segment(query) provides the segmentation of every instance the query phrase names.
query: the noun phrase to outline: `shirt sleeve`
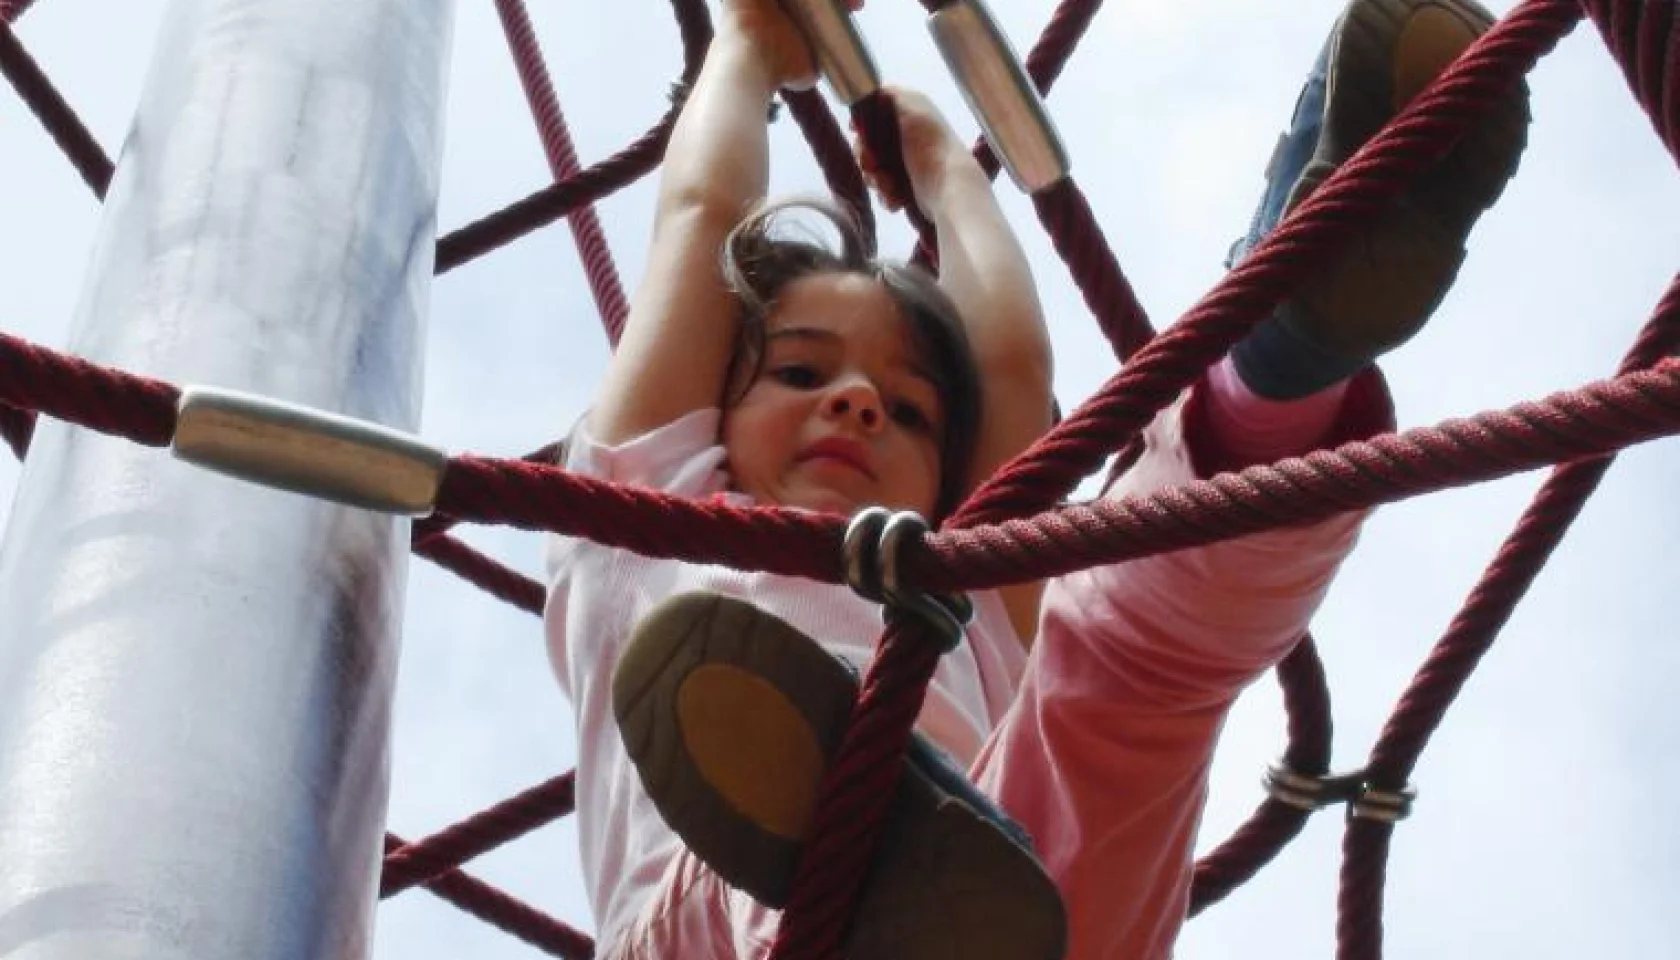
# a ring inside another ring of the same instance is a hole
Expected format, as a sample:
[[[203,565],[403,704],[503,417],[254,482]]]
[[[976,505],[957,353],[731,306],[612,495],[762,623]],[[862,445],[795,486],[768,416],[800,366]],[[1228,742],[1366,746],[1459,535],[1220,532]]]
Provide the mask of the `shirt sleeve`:
[[[677,495],[702,498],[721,492],[727,487],[728,477],[723,468],[724,451],[718,440],[722,412],[715,407],[691,412],[659,428],[616,445],[603,444],[590,433],[587,413],[573,428],[565,444],[561,464],[567,470],[593,478],[631,486],[639,486]],[[574,537],[550,535],[545,542],[546,567],[551,585],[564,576],[581,543]]]

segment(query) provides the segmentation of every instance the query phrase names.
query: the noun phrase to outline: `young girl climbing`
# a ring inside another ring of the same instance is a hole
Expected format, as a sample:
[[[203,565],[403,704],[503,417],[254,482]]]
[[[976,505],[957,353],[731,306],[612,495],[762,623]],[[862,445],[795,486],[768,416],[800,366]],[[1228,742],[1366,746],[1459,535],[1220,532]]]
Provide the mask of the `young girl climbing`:
[[[766,113],[777,88],[811,81],[812,55],[772,0],[724,0],[712,45],[667,148],[651,245],[622,340],[594,406],[572,431],[564,465],[596,477],[692,497],[848,515],[878,504],[937,518],[1051,425],[1051,351],[1029,268],[981,170],[926,98],[892,90],[913,198],[937,228],[939,277],[876,259],[844,214],[818,203],[767,204]],[[1185,915],[1193,844],[1217,732],[1238,691],[1285,655],[1303,632],[1363,519],[1354,515],[975,595],[965,640],[943,658],[920,716],[917,739],[847,941],[848,956],[892,958],[1165,958]],[[552,539],[546,624],[555,671],[577,711],[579,841],[602,957],[761,957],[767,953],[825,765],[845,727],[855,681],[881,630],[880,608],[843,586],[646,557],[569,538]],[[1511,100],[1346,252],[1146,428],[1146,452],[1106,495],[1121,497],[1374,434],[1392,425],[1387,391],[1370,361],[1419,330],[1454,277],[1470,227],[1513,172],[1524,141],[1525,91]],[[1240,256],[1490,23],[1470,0],[1353,0],[1329,37],[1269,167],[1269,185]]]

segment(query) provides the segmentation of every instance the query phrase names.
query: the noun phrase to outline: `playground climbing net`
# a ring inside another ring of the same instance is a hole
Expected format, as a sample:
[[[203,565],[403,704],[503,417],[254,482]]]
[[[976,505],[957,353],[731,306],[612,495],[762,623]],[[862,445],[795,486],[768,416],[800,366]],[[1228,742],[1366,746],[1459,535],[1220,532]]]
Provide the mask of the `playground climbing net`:
[[[1583,18],[1591,19],[1671,154],[1680,159],[1680,20],[1674,4],[1589,0],[1523,0],[1166,332],[1156,336],[1042,117],[1024,127],[986,121],[987,98],[1012,97],[1032,115],[1097,13],[1101,0],[1065,0],[1006,89],[968,91],[994,143],[978,143],[975,156],[995,176],[1003,154],[1124,366],[1100,391],[974,496],[942,530],[922,537],[903,560],[907,575],[929,590],[977,589],[1249,533],[1554,463],[1559,464],[1398,704],[1361,769],[1331,774],[1327,685],[1310,637],[1278,669],[1290,718],[1288,748],[1266,778],[1268,796],[1245,826],[1196,865],[1191,912],[1201,911],[1253,875],[1296,835],[1313,812],[1334,805],[1348,810],[1338,930],[1340,957],[1379,957],[1384,865],[1393,830],[1411,805],[1409,776],[1432,732],[1619,448],[1680,430],[1680,363],[1667,359],[1680,342],[1680,280],[1668,289],[1615,377],[1508,409],[1387,436],[1126,501],[1066,506],[1064,497],[1295,287],[1313,262],[1401,190]],[[518,460],[421,455],[436,471],[413,529],[413,550],[513,605],[539,613],[542,586],[468,547],[450,533],[461,522],[501,524],[586,537],[641,552],[841,582],[841,523],[828,518],[770,509],[741,510],[619,488],[558,470],[548,448]],[[775,952],[783,958],[832,954],[882,818],[893,768],[859,758],[901,752],[940,649],[911,622],[889,628],[866,675],[853,723],[832,771]],[[675,111],[621,152],[588,167],[579,164],[522,0],[494,0],[556,182],[437,241],[436,271],[450,271],[511,241],[567,217],[609,336],[621,329],[627,305],[591,204],[656,167]],[[151,446],[178,446],[196,403],[218,403],[217,396],[103,367],[0,333],[0,432],[20,459],[27,453],[36,412]],[[467,861],[571,812],[574,779],[567,773],[421,841],[387,835],[381,896],[421,886],[556,957],[591,955],[590,938],[462,871]],[[114,165],[10,28],[31,0],[0,0],[0,69],[93,191],[102,197]],[[877,157],[895,157],[896,123],[845,14],[823,2],[801,4],[807,27],[831,55],[830,79]],[[874,231],[867,191],[837,119],[817,93],[789,92],[783,98],[834,192]],[[694,77],[711,34],[704,0],[671,0],[684,49],[683,82]],[[936,18],[959,3],[921,0]],[[928,252],[928,223],[911,212]]]

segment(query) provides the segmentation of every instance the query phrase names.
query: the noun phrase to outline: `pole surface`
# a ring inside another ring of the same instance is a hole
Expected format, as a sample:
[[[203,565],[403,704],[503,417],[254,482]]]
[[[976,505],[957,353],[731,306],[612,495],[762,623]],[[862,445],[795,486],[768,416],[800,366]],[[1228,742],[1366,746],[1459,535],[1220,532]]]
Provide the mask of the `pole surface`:
[[[137,446],[42,420],[0,551],[0,956],[38,960],[355,958],[369,953],[388,782],[389,722],[408,523],[223,478]],[[453,0],[175,0],[166,16],[142,100],[111,185],[71,337],[72,350],[100,362],[171,381],[237,388],[413,430],[417,424]]]

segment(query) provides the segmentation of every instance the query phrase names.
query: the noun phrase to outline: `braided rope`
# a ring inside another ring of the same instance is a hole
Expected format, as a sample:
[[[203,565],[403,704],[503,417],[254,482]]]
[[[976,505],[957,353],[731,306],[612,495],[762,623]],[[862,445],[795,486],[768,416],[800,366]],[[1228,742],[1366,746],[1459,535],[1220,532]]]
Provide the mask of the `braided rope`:
[[[1676,430],[1680,369],[1672,359],[1642,371],[1673,344],[1680,294],[1678,277],[1618,378],[1532,404],[1219,478],[1117,508],[1068,509],[998,524],[993,519],[1039,510],[1059,476],[1026,460],[1014,484],[970,505],[977,528],[932,535],[911,558],[911,573],[938,589],[941,578],[990,585],[987,578],[1031,576],[1033,550],[1082,548],[1079,558],[1139,555],[1276,524],[1304,498],[1331,497],[1328,513],[1551,462],[1594,457],[1559,468],[1409,690],[1372,755],[1372,780],[1388,788],[1400,787],[1448,705],[1608,464],[1607,451]],[[1278,229],[1269,240],[1280,261],[1307,262],[1383,199],[1456,137],[1502,78],[1526,70],[1580,15],[1558,0],[1529,0],[1496,28]],[[0,334],[0,431],[21,457],[35,410],[158,447],[172,431],[175,387],[62,356]],[[416,871],[432,875],[428,887],[534,944],[563,956],[587,956],[589,939],[452,868],[524,830],[490,823],[518,798],[415,846],[390,838],[395,886],[412,885]],[[590,215],[587,205],[655,166],[673,117],[669,116],[628,149],[591,168],[578,170],[575,152],[552,186],[439,241],[439,273],[575,211],[574,229]],[[1117,377],[1104,392],[1113,408],[1176,393],[1173,376],[1202,369],[1201,354],[1222,350],[1291,291],[1300,271],[1261,269],[1250,257],[1254,276],[1226,278],[1179,326],[1202,314],[1201,340],[1153,345],[1153,373],[1120,390]],[[1670,5],[1582,0],[1670,151],[1680,157],[1680,53]],[[1065,195],[1039,204],[1039,213],[1117,350],[1142,312],[1088,211],[1072,185]],[[559,529],[616,498],[651,529],[648,512],[673,506],[584,486],[562,493],[564,474],[547,467],[526,478],[516,463],[457,458],[446,488],[469,504],[509,476],[551,486],[551,497],[533,494],[503,522]],[[1348,830],[1339,929],[1342,957],[1380,957],[1382,873],[1391,826],[1357,819]],[[97,194],[109,181],[111,163],[7,26],[0,25],[0,68]],[[766,511],[717,511],[667,538],[632,532],[656,553],[687,556],[707,537],[741,534],[802,540],[792,552],[824,556],[804,562],[823,579],[836,579],[837,531]],[[889,742],[912,721],[931,669],[926,645],[889,631],[876,662],[904,662],[865,681],[858,720]],[[1251,822],[1198,869],[1199,906],[1250,873],[1298,827],[1266,803]],[[1323,770],[1312,758],[1328,752],[1328,708],[1302,706],[1294,685],[1324,685],[1315,656],[1302,675],[1305,644],[1279,668],[1290,702],[1292,768]],[[476,554],[444,534],[453,517],[415,525],[416,548],[463,563],[476,581],[526,609],[541,602],[541,585],[462,556]],[[557,169],[570,142],[534,41],[521,77]],[[1056,33],[1069,51],[1101,2],[1064,2],[1027,64],[1040,89],[1047,88],[1067,55],[1038,57]],[[800,120],[835,193],[867,210],[867,196],[842,165],[821,160],[843,137],[824,107],[829,122]],[[1089,434],[1127,420],[1106,417],[1097,397],[1080,412],[1090,423],[1057,437],[1045,457],[1091,457]],[[690,77],[710,35],[703,4],[675,3]],[[877,104],[853,115],[879,157],[897,158],[893,118]],[[895,775],[902,744],[888,742],[870,763]],[[543,118],[545,88],[564,139],[552,147]],[[30,7],[30,0],[0,0],[0,21],[10,22]],[[451,503],[452,514],[497,522],[493,509],[480,516]],[[997,167],[983,143],[975,151],[989,172]],[[558,804],[526,817],[559,816]]]
[[[1324,244],[1369,221],[1382,205],[1399,195],[1425,166],[1445,153],[1468,128],[1470,120],[1493,105],[1580,14],[1570,5],[1567,18],[1547,17],[1543,3],[1531,3],[1533,27],[1520,11],[1486,34],[1340,169],[1209,296],[1179,327],[1138,354],[1102,394],[1006,468],[958,510],[950,525],[957,529],[1026,508],[1058,500],[1138,431],[1293,289]],[[878,764],[900,762],[938,654],[905,643],[890,630],[865,674],[864,690],[820,796],[810,838],[802,852],[789,905],[771,954],[773,959],[830,956],[839,949],[887,803],[865,791],[892,787],[897,771],[879,772]],[[876,684],[894,697],[865,705],[868,690]],[[1108,328],[1104,330],[1122,351],[1130,331]],[[1067,446],[1062,463],[1053,463],[1050,448]],[[920,0],[931,14],[949,0]],[[1217,304],[1226,292],[1239,303],[1222,310]],[[1135,395],[1115,404],[1130,379]],[[864,123],[865,136],[886,136],[890,130],[873,131]],[[938,249],[923,229],[923,249]],[[1094,277],[1079,274],[1082,288]],[[1069,444],[1082,428],[1090,432]]]
[[[0,0],[0,22],[11,23],[16,22],[33,4],[34,0]]]
[[[676,119],[676,108],[672,107],[646,134],[618,153],[440,238],[436,250],[436,273],[445,273],[570,214],[576,208],[595,202],[646,175],[659,164]],[[683,80],[688,83],[697,75],[711,36],[710,18],[704,0],[672,0],[680,32],[684,56]]]
[[[10,15],[0,19],[0,75],[4,75],[94,193],[102,200],[114,170],[114,165],[88,129],[18,39],[9,22],[26,7],[26,3],[7,11]]]
[[[489,924],[551,955],[569,960],[588,960],[594,956],[595,946],[591,938],[544,912],[460,870],[449,870],[424,883],[425,889]],[[386,854],[403,850],[408,844],[395,834],[387,834],[385,844]]]
[[[906,546],[905,575],[935,591],[983,589],[1314,520],[1441,489],[1488,480],[1547,464],[1586,458],[1680,431],[1680,358],[1511,407],[1242,470],[1141,496],[1065,506],[997,524],[936,532]],[[644,554],[840,582],[840,518],[775,507],[734,508],[576,476],[551,464],[463,455],[451,458],[439,492],[438,509],[454,518],[582,537]],[[177,387],[110,369],[0,333],[0,403],[30,409],[151,446],[166,446],[173,432]]]
[[[524,92],[536,123],[547,161],[557,182],[577,174],[581,167],[574,144],[523,0],[495,0],[495,7],[509,45]],[[628,313],[628,302],[595,207],[585,203],[569,213],[568,222],[585,269],[588,284],[611,343],[617,343]]]
[[[572,812],[575,806],[575,775],[574,771],[551,779],[425,839],[406,844],[386,854],[381,882],[380,897],[388,898],[414,886],[424,884],[465,863],[506,843],[542,827]]]
[[[36,420],[34,411],[20,409],[12,406],[0,404],[0,438],[3,438],[18,460],[25,458],[33,436]]]
[[[1026,502],[1045,506],[1066,495],[1110,453],[1124,445],[1165,406],[1305,280],[1314,265],[1404,191],[1427,166],[1449,149],[1580,17],[1570,0],[1528,0],[1483,36],[1280,223],[1276,229],[1173,326],[1139,351],[1119,374],[1036,445],[999,471],[958,511],[957,524],[969,515],[992,516]]]
[[[1193,917],[1224,898],[1266,866],[1304,827],[1310,812],[1268,797],[1238,831],[1195,864],[1188,913]],[[1290,770],[1308,776],[1321,776],[1329,771],[1332,746],[1329,685],[1312,637],[1305,637],[1277,667],[1278,679],[1283,690],[1289,727],[1284,763]]]
[[[1614,0],[1580,0],[1581,5],[1597,27],[1612,55],[1621,67],[1635,97],[1652,121],[1658,135],[1676,160],[1680,160],[1680,38],[1680,13],[1672,3],[1618,2]]]
[[[1607,456],[1570,463],[1557,469],[1536,496],[1414,678],[1381,733],[1367,765],[1369,781],[1380,789],[1403,789],[1426,744],[1515,609],[1608,470],[1613,460]],[[1350,829],[1344,845],[1343,888],[1338,907],[1345,915],[1342,930],[1380,921],[1388,829]],[[1675,277],[1638,342],[1621,366],[1624,371],[1644,367],[1680,348],[1680,278]],[[1381,955],[1381,941],[1362,933],[1345,942],[1340,957],[1373,960]]]

